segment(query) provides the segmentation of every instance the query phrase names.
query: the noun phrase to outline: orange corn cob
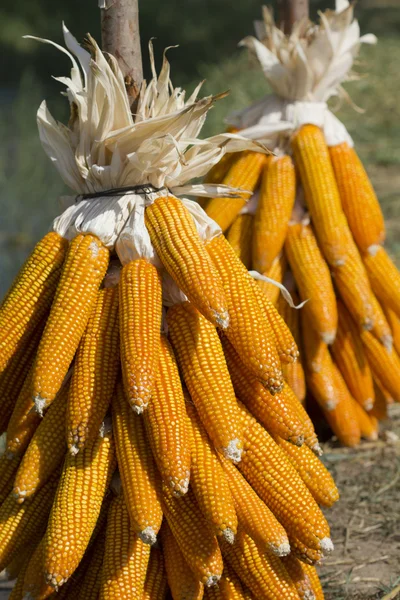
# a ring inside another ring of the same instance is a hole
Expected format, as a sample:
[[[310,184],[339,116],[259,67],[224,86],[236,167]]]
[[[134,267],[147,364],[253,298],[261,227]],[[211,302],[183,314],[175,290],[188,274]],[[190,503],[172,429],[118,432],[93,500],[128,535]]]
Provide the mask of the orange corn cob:
[[[390,351],[391,351],[393,344],[393,338],[391,329],[382,307],[374,295],[375,294],[371,294],[371,299],[370,299],[373,310],[373,327],[371,331],[378,340]]]
[[[303,317],[303,339],[306,374],[307,385],[322,409],[333,410],[338,402],[335,386],[333,382],[334,378],[333,371],[334,365],[327,346],[310,326],[307,319]]]
[[[61,586],[66,582],[77,567],[83,556],[90,540],[100,513],[101,505],[115,467],[114,452],[114,445],[109,427],[104,426],[104,437],[100,436],[75,456],[68,454],[66,458],[50,516],[44,542],[44,567],[47,583],[57,590]]]
[[[319,458],[318,459],[308,446],[303,445],[300,449],[276,436],[274,436],[275,441],[285,452],[288,459],[296,470],[311,493],[315,501],[320,505],[330,507],[339,499],[339,493],[332,477],[329,472]]]
[[[303,563],[302,566],[309,578],[311,582],[313,591],[314,592],[315,600],[324,600],[324,594],[322,588],[321,582],[320,582],[316,568],[314,566]]]
[[[361,435],[364,439],[372,441],[376,440],[378,437],[378,423],[376,418],[368,413],[356,402],[354,402],[354,407]]]
[[[330,157],[333,167],[343,209],[346,216],[352,233],[357,244],[361,251],[367,251],[369,247],[382,243],[385,238],[385,228],[383,216],[378,200],[368,176],[354,148],[350,147],[346,141],[338,145],[329,148]]]
[[[186,557],[181,550],[170,529],[166,521],[164,523],[161,532],[162,543],[164,559],[168,582],[173,600],[202,600],[204,592],[204,586],[192,571],[186,561]]]
[[[316,550],[309,547],[293,535],[289,535],[289,539],[291,551],[291,553],[304,563],[311,565],[320,564],[324,556],[321,550]]]
[[[384,313],[389,324],[391,331],[393,342],[394,348],[399,355],[400,351],[400,319],[393,310],[388,307],[383,306]]]
[[[221,183],[224,178],[233,164],[235,162],[239,159],[242,153],[237,152],[235,153],[226,153],[217,164],[212,167],[208,173],[205,178],[205,183]]]
[[[280,558],[260,550],[254,540],[246,533],[239,529],[236,543],[232,546],[224,542],[223,545],[223,553],[224,557],[235,572],[250,590],[256,598],[269,600],[281,598],[287,600],[298,600],[299,598],[295,587]]]
[[[148,563],[150,555],[150,546],[144,543],[134,532],[130,526],[129,514],[123,496],[119,495],[112,500],[108,514],[103,568],[102,568],[99,600],[118,600],[122,598],[141,598],[144,588]]]
[[[226,237],[228,241],[231,245],[239,259],[243,262],[247,269],[250,269],[252,263],[251,256],[251,241],[253,233],[253,215],[249,214],[239,214],[233,222],[228,231]]]
[[[333,343],[336,333],[338,318],[335,295],[329,270],[319,248],[311,226],[299,223],[289,225],[285,245],[286,254],[299,291],[300,297],[302,301],[308,300],[302,310],[306,313],[310,322],[325,343]]]
[[[371,368],[373,373],[384,386],[392,398],[396,401],[400,401],[400,359],[394,348],[390,353],[370,332],[364,331],[361,334],[367,359]]]
[[[236,467],[221,457],[222,465],[227,476],[239,522],[241,528],[249,535],[263,548],[279,556],[284,556],[290,552],[289,542],[285,530],[273,514],[237,469]]]
[[[287,363],[282,365],[282,371],[286,382],[293,391],[300,402],[303,403],[306,395],[306,389],[304,369],[302,363],[302,357],[300,356],[295,363]],[[292,308],[284,298],[280,296],[277,302],[277,309],[292,333],[293,337],[298,348],[300,347],[301,336],[300,333],[300,322],[299,311]],[[298,298],[296,293],[292,291],[291,295],[295,304],[298,304]]]
[[[234,571],[229,565],[225,563],[223,574],[218,584],[210,588],[206,588],[204,598],[211,600],[254,600],[254,597],[248,589],[248,588],[244,586]]]
[[[161,526],[162,518],[158,473],[149,445],[146,435],[144,422],[141,417],[134,414],[125,398],[122,384],[119,382],[113,401],[113,427],[115,438],[118,464],[125,500],[130,517],[130,522],[133,529],[145,543],[155,544],[157,534]]]
[[[162,307],[162,294],[161,277],[156,267],[143,258],[131,262],[123,267],[119,284],[120,294],[120,335],[122,372],[127,399],[134,410],[139,414],[148,406],[152,393],[157,366],[159,347],[159,335],[161,327]]]
[[[304,403],[306,395],[306,388],[305,375],[304,371],[303,366],[300,360],[298,360],[294,363],[289,363],[282,366],[282,370],[285,380],[287,384],[293,391],[300,403]]]
[[[43,537],[33,554],[27,568],[25,575],[23,586],[23,597],[32,598],[43,600],[52,596],[54,589],[46,582],[44,570],[44,539]]]
[[[252,239],[252,256],[254,269],[262,273],[270,269],[274,260],[281,251],[284,244],[288,226],[294,203],[296,190],[295,169],[291,158],[286,155],[271,158],[268,162],[268,166],[264,169],[260,190],[260,196],[254,220],[254,233]]]
[[[60,274],[68,242],[55,232],[50,232],[38,243],[20,271],[0,307],[0,372],[4,370],[9,360],[21,345],[25,344],[31,333],[44,317],[50,307]]]
[[[160,550],[153,547],[151,550],[149,563],[143,593],[141,600],[165,600],[168,586],[163,556]]]
[[[262,274],[271,279],[279,283],[282,283],[286,270],[287,266],[287,262],[285,254],[281,253],[278,257],[275,258],[271,265],[270,269],[262,273]],[[262,280],[256,280],[257,284],[273,305],[277,305],[276,304],[280,295],[280,290],[277,286]]]
[[[35,363],[32,394],[39,412],[49,405],[59,390],[84,332],[92,310],[96,302],[98,289],[107,269],[109,258],[109,252],[98,238],[90,234],[85,235],[79,234],[70,244],[48,320],[40,343]]]
[[[226,364],[222,347],[216,329],[196,309],[192,304],[186,302],[174,306],[167,312],[167,321],[172,342],[180,368],[192,399],[195,404],[200,417],[217,450],[222,452],[229,458],[235,461],[239,461],[241,456],[242,440],[242,433],[239,412],[232,384]]]
[[[28,563],[40,540],[32,540],[17,554],[12,559],[7,566],[5,574],[8,581],[15,580],[19,575],[22,569],[27,566],[27,560]]]
[[[184,496],[176,498],[168,488],[163,489],[163,503],[164,513],[172,533],[192,572],[198,580],[207,586],[215,585],[221,577],[223,566],[222,556],[219,548],[217,539],[211,526],[202,514],[191,489]]]
[[[63,461],[67,448],[64,440],[65,420],[69,385],[66,385],[57,397],[43,419],[36,431],[23,457],[15,478],[13,492],[17,502],[21,503],[31,498],[46,482],[54,471]]]
[[[367,413],[372,417],[376,418],[380,421],[387,418],[387,399],[386,395],[380,386],[374,381],[374,392],[375,398],[374,403],[372,409]]]
[[[187,431],[185,401],[178,369],[173,351],[166,337],[162,334],[161,339],[158,369],[151,401],[145,415],[145,422],[148,436],[157,465],[165,484],[172,488],[177,496],[188,492],[191,460],[190,441]]]
[[[237,528],[237,519],[234,502],[225,473],[210,442],[205,429],[201,423],[193,405],[188,400],[187,405],[188,418],[187,423],[191,441],[192,463],[191,486],[201,510],[208,523],[212,526],[216,534],[223,537],[233,544]]]
[[[286,396],[283,390],[272,396],[257,379],[254,375],[247,370],[229,340],[224,336],[222,340],[226,360],[233,385],[236,393],[239,398],[256,418],[270,431],[275,433],[295,444],[301,444],[304,440],[304,436],[303,425],[291,403],[286,403]]]
[[[347,258],[347,237],[345,231],[348,227],[342,208],[338,189],[329,155],[329,151],[322,130],[314,125],[308,124],[302,126],[293,137],[291,143],[295,162],[304,190],[306,203],[308,207],[321,250],[330,266],[334,267],[344,263]]]
[[[288,573],[296,588],[298,595],[301,600],[315,600],[311,581],[300,560],[292,554],[282,559],[284,565]]]
[[[0,521],[2,525],[0,531],[0,570],[2,571],[14,557],[18,553],[37,536],[42,534],[43,527],[45,526],[53,500],[60,473],[55,473],[30,502],[20,505],[16,503],[12,493],[11,492],[0,507]]]
[[[12,490],[14,480],[20,461],[21,460],[19,456],[14,456],[10,454],[5,451],[0,457],[0,506],[9,494]]]
[[[374,254],[367,253],[363,255],[363,259],[373,291],[382,305],[391,308],[400,318],[400,273],[394,263],[389,256],[384,248],[380,247],[374,249]]]
[[[322,451],[311,419],[304,407],[298,400],[292,389],[287,385],[284,386],[283,392],[285,396],[285,401],[286,405],[291,405],[296,412],[303,425],[304,439],[305,444],[318,456],[322,456]]]
[[[222,283],[208,255],[196,229],[192,216],[182,202],[173,196],[159,198],[145,210],[145,221],[153,245],[165,268],[180,288],[203,315],[213,323],[223,328],[227,328],[229,321],[229,315]]]
[[[76,596],[77,600],[98,600],[98,597],[100,589],[100,581],[105,549],[105,531],[103,530],[96,538],[93,544],[93,546],[86,554],[78,569],[80,570],[82,565],[85,568],[79,583],[79,589]],[[64,591],[62,587],[61,592]]]
[[[355,405],[355,401],[352,397],[336,365],[333,365],[333,378],[332,382],[334,387],[336,397],[338,401],[336,406],[331,410],[327,409],[323,410],[325,417],[334,433],[343,445],[353,447],[358,445],[360,441],[360,428],[358,422]]]
[[[264,154],[253,152],[243,152],[233,164],[223,179],[221,183],[233,187],[240,188],[245,191],[237,198],[216,198],[210,199],[205,208],[206,213],[220,226],[223,232],[227,230],[245,205],[254,190],[256,189],[263,170],[268,160]]]
[[[371,370],[365,355],[362,342],[359,335],[359,331],[357,326],[346,309],[343,303],[338,301],[339,325],[336,339],[332,347],[333,357],[350,392],[356,401],[367,410],[371,410],[374,400],[374,391]]]
[[[67,442],[70,452],[75,453],[84,448],[85,444],[96,438],[110,403],[115,384],[119,365],[118,342],[118,290],[114,288],[106,288],[99,291],[97,300],[77,351],[68,402],[67,419]]]
[[[330,537],[329,527],[324,516],[297,472],[292,466],[285,453],[274,441],[263,427],[243,407],[242,411],[245,441],[243,457],[239,466],[240,470],[257,493],[274,514],[289,534],[295,533],[298,538],[310,547],[325,552],[330,552],[333,547]]]
[[[221,277],[227,298],[230,321],[226,334],[249,370],[253,372],[272,393],[278,392],[282,389],[283,383],[279,357],[275,345],[275,341],[270,325],[258,303],[253,286],[253,280],[224,237],[218,236],[209,242],[206,247]]]

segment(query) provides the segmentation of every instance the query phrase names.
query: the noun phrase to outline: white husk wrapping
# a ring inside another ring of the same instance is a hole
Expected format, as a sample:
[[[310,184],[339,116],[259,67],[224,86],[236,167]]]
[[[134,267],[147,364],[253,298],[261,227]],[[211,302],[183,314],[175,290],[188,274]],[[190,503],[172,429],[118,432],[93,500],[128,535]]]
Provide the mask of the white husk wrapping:
[[[327,101],[334,96],[347,97],[341,84],[347,79],[359,50],[361,43],[376,43],[376,37],[370,33],[361,37],[358,23],[353,17],[353,7],[345,0],[336,0],[336,11],[328,10],[320,15],[320,23],[316,25],[307,20],[296,23],[291,34],[287,36],[274,25],[272,14],[265,6],[263,12],[264,19],[255,23],[256,37],[248,36],[241,43],[255,55],[267,80],[274,92],[247,108],[232,114],[227,120],[229,124],[240,129],[241,135],[261,142],[265,139],[271,140],[272,127],[276,128],[275,144],[277,153],[284,146],[291,134],[304,124],[315,124],[323,129],[328,145],[336,145],[345,141],[353,145],[352,139],[344,126],[327,107]]]

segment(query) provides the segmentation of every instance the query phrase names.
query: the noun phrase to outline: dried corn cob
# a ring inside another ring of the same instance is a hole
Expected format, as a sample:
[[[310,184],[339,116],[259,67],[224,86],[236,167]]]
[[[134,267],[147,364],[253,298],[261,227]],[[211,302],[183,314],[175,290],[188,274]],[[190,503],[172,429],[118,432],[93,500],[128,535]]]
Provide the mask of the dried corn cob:
[[[285,401],[287,405],[291,405],[296,412],[303,425],[304,441],[307,446],[318,456],[322,456],[322,451],[311,419],[304,407],[298,400],[292,389],[286,384],[283,390],[285,397]]]
[[[179,498],[175,497],[169,489],[164,487],[163,494],[163,503],[164,513],[172,533],[192,572],[198,580],[207,586],[215,585],[221,577],[223,567],[223,563],[217,539],[211,526],[202,514],[191,488],[187,494]]]
[[[253,287],[253,280],[224,237],[218,236],[209,242],[206,247],[221,277],[227,298],[230,321],[226,334],[245,364],[263,383],[273,394],[282,390],[283,382],[279,358],[274,343],[274,338],[270,326],[259,305]]]
[[[300,296],[302,301],[308,300],[303,309],[313,327],[318,333],[323,341],[328,344],[332,343],[335,338],[338,318],[335,295],[329,270],[319,248],[311,226],[301,223],[289,224],[285,245],[286,254],[299,291]]]
[[[226,237],[238,257],[248,269],[250,268],[252,263],[251,256],[251,241],[253,233],[253,215],[249,214],[239,214],[233,222],[228,231]]]
[[[303,563],[302,567],[307,574],[311,582],[313,591],[314,592],[315,600],[324,600],[324,596],[320,580],[319,579],[317,571],[314,566]]]
[[[268,159],[264,154],[246,151],[241,154],[238,159],[234,161],[229,170],[221,182],[225,185],[246,190],[237,198],[213,198],[207,203],[205,208],[206,212],[221,228],[224,233],[233,222],[248,200],[252,192],[256,189],[263,170]]]
[[[236,574],[245,584],[249,588],[256,598],[271,600],[282,598],[286,600],[298,600],[299,598],[295,587],[280,558],[266,552],[262,552],[248,534],[239,529],[236,543],[232,546],[224,542],[223,545],[223,555]]]
[[[63,461],[67,448],[64,440],[65,420],[69,385],[66,385],[58,395],[37,429],[23,457],[15,478],[13,492],[17,502],[21,503],[31,498],[46,482],[54,471]]]
[[[180,368],[192,399],[195,404],[200,417],[217,450],[222,452],[229,458],[235,461],[239,461],[241,456],[242,440],[239,412],[233,388],[226,365],[223,350],[215,328],[196,309],[192,304],[187,302],[173,306],[167,313],[167,321],[172,342]]]
[[[150,555],[150,546],[144,543],[134,532],[130,526],[129,514],[122,494],[112,500],[108,515],[104,557],[100,587],[99,600],[118,600],[122,597],[141,598],[144,590],[147,568]]]
[[[32,553],[31,551],[24,555],[23,561],[20,565],[18,572],[17,577],[13,577],[9,579],[17,579],[9,596],[8,600],[23,600],[23,588],[25,576],[26,571],[31,558]]]
[[[173,600],[185,600],[190,598],[192,600],[202,600],[204,592],[204,586],[192,571],[186,561],[184,553],[181,550],[168,525],[165,521],[161,530],[162,545],[167,578]]]
[[[310,213],[322,252],[331,267],[335,267],[344,263],[347,258],[347,237],[344,230],[348,228],[342,208],[338,189],[333,169],[330,161],[329,152],[322,130],[314,125],[308,124],[302,126],[293,137],[291,143],[295,162],[300,174],[300,178],[304,189],[306,203]]]
[[[309,547],[293,535],[289,535],[289,539],[291,551],[293,555],[299,558],[303,563],[311,565],[320,564],[324,556],[322,551],[313,549]]]
[[[46,582],[44,570],[44,539],[43,537],[33,554],[27,568],[25,575],[23,586],[24,597],[33,598],[40,600],[44,600],[52,595],[55,590]]]
[[[21,460],[19,456],[14,456],[6,451],[0,456],[0,506],[9,494],[12,490],[14,480],[20,461]]]
[[[61,586],[65,583],[76,569],[86,550],[96,524],[100,511],[102,502],[115,467],[114,452],[114,445],[109,427],[105,426],[103,435],[98,438],[75,456],[67,454],[48,524],[44,545],[44,567],[47,583],[57,590]],[[68,540],[67,547],[64,540]]]
[[[81,339],[97,297],[97,291],[108,267],[109,253],[97,237],[90,234],[85,235],[79,234],[70,244],[48,320],[39,347],[34,367],[32,393],[37,409],[40,413],[51,403],[60,388]]]
[[[222,465],[227,476],[239,522],[241,528],[257,542],[261,547],[279,556],[284,556],[290,552],[289,542],[284,528],[278,521],[274,515],[260,498],[234,465],[221,457]]]
[[[89,549],[79,567],[79,570],[83,566],[84,570],[77,595],[77,600],[98,600],[98,597],[100,589],[100,581],[105,549],[105,531],[103,530],[97,535],[92,548]]]
[[[229,322],[229,315],[222,283],[210,259],[198,234],[192,217],[182,202],[173,196],[160,197],[146,209],[145,220],[153,245],[165,268],[180,288],[204,316],[216,325],[226,329]]]
[[[160,550],[152,547],[150,554],[150,558],[147,571],[143,594],[141,600],[164,600],[166,597],[168,585],[163,556]]]
[[[394,400],[400,401],[400,359],[394,348],[390,353],[370,332],[362,331],[361,336],[368,361],[373,373],[384,386]]]
[[[363,259],[373,291],[382,305],[391,308],[400,318],[400,273],[384,248],[379,246],[378,248],[375,248],[373,254],[367,253],[363,255]]]
[[[339,325],[336,339],[332,347],[333,356],[350,392],[356,401],[367,410],[371,410],[374,400],[374,391],[371,370],[365,355],[362,342],[360,338],[358,328],[343,303],[338,301]]]
[[[234,502],[225,473],[213,448],[193,405],[188,400],[187,405],[188,420],[187,421],[191,444],[192,461],[191,486],[201,510],[208,523],[211,524],[216,534],[233,543],[237,528],[237,519]]]
[[[281,284],[286,270],[287,264],[286,256],[283,252],[277,257],[275,258],[271,265],[270,269],[262,273],[262,274],[271,279]],[[258,279],[257,284],[273,305],[277,305],[276,304],[280,295],[280,290],[277,286],[262,280]]]
[[[393,339],[391,329],[387,319],[383,310],[381,306],[375,296],[371,293],[371,303],[373,310],[373,327],[371,331],[378,340],[390,351],[391,351],[393,344]]]
[[[374,416],[370,416],[357,402],[354,402],[354,407],[361,435],[364,439],[373,441],[378,438],[378,424],[377,420]]]
[[[331,410],[327,409],[323,410],[325,417],[334,433],[345,446],[354,447],[358,445],[360,441],[360,428],[358,422],[355,406],[355,401],[352,397],[338,369],[334,363],[333,367],[332,382],[335,391],[335,395],[338,401],[336,406]]]
[[[288,363],[282,366],[282,370],[285,380],[287,384],[293,391],[300,403],[304,403],[306,395],[306,388],[305,375],[304,371],[303,366],[300,360],[298,360],[294,363]]]
[[[296,588],[298,595],[301,600],[315,600],[314,593],[312,587],[312,583],[307,573],[303,567],[303,564],[294,555],[290,554],[290,555],[282,559],[284,565],[288,573]]]
[[[144,422],[140,417],[134,414],[125,398],[122,384],[119,382],[113,401],[113,426],[118,464],[125,500],[130,517],[130,522],[133,529],[145,543],[151,544],[155,543],[157,534],[161,526],[162,516],[158,475],[157,470],[146,436]]]
[[[157,366],[159,347],[159,335],[161,327],[162,307],[162,295],[161,276],[155,266],[142,258],[131,262],[123,267],[119,284],[120,294],[120,323],[121,357],[122,371],[126,396],[133,409],[139,414],[147,407],[152,393]]]
[[[115,385],[119,365],[118,342],[118,290],[114,288],[105,288],[98,292],[97,300],[77,351],[68,402],[67,419],[67,442],[70,452],[75,453],[84,448],[85,444],[96,438],[108,408]]]
[[[6,570],[6,574],[7,580],[14,580],[18,578],[19,574],[23,568],[27,566],[27,565],[40,540],[35,539],[26,544],[26,545],[19,553],[14,555],[13,559],[8,563]]]
[[[389,307],[383,306],[384,313],[389,324],[391,331],[393,342],[394,348],[398,355],[400,352],[400,320],[396,313],[391,309]]]
[[[333,382],[333,371],[334,365],[327,346],[310,326],[307,320],[303,314],[303,335],[306,376],[307,384],[315,398],[323,409],[329,410],[333,410],[337,404],[338,400]]]
[[[50,232],[37,244],[32,253],[25,263],[0,307],[0,372],[4,370],[9,360],[18,349],[25,344],[31,333],[44,317],[50,307],[60,274],[68,242],[55,232]]]
[[[274,260],[280,253],[284,244],[288,226],[294,203],[296,190],[295,169],[291,158],[286,155],[271,158],[264,170],[260,190],[260,196],[254,220],[254,233],[252,239],[252,256],[254,269],[262,273],[270,269]]]
[[[328,525],[325,518],[297,472],[292,466],[284,451],[278,446],[263,427],[243,407],[242,412],[244,427],[245,451],[241,462],[238,467],[260,497],[268,506],[289,534],[294,534],[311,548],[325,552],[330,552],[333,548]]]
[[[155,381],[152,398],[145,414],[145,421],[148,437],[152,448],[153,454],[164,482],[173,489],[176,495],[182,495],[188,491],[191,461],[190,440],[187,431],[185,401],[177,365],[173,351],[166,337],[162,335],[161,340],[157,375]]]
[[[377,198],[367,174],[354,148],[350,147],[346,142],[328,148],[339,191],[342,207],[355,240],[361,251],[365,251],[383,242],[385,238],[385,227],[382,212]]]
[[[381,387],[374,381],[374,394],[375,398],[374,403],[372,409],[368,413],[369,415],[374,417],[378,419],[379,421],[383,420],[387,418],[387,398],[385,393]]]
[[[306,485],[317,503],[323,506],[330,507],[339,499],[339,493],[332,477],[324,465],[315,455],[308,446],[304,445],[300,448],[296,447],[277,436],[273,436],[277,444],[284,450],[287,457]]]
[[[222,577],[217,585],[210,588],[206,588],[204,598],[211,600],[254,600],[254,597],[248,589],[240,580],[232,568],[228,564],[224,564],[224,569]]]
[[[306,393],[305,375],[301,355],[294,363],[287,363],[282,365],[282,371],[286,382],[293,391],[300,402],[303,403],[305,399]],[[299,311],[293,309],[281,295],[277,301],[277,309],[291,331],[296,344],[299,349],[300,346],[301,339],[300,330],[300,324]],[[291,292],[294,303],[298,305],[298,298],[296,292]]]

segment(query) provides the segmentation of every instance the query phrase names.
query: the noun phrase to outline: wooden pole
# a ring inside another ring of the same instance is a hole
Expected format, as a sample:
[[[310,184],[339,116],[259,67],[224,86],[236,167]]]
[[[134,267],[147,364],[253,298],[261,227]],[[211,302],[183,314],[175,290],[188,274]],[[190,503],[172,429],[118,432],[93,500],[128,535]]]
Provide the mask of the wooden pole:
[[[280,28],[287,34],[289,35],[295,22],[300,20],[309,16],[309,0],[278,0],[279,16]]]
[[[139,21],[139,13],[138,0],[100,0],[101,16],[102,46],[103,51],[110,53],[116,58],[121,69],[124,75],[128,94],[132,99],[132,104],[134,103],[138,95],[143,76],[142,58],[140,42]]]

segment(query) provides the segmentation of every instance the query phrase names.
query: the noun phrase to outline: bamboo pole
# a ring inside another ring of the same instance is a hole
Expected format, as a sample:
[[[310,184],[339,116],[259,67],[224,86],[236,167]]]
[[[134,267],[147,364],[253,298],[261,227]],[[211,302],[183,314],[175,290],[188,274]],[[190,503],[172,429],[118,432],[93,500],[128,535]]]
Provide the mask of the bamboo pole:
[[[134,103],[138,95],[143,76],[142,59],[140,42],[139,21],[139,13],[138,0],[100,0],[99,5],[101,13],[102,49],[115,57],[124,75],[128,95],[132,98],[131,104]]]
[[[309,16],[309,0],[278,0],[279,16],[279,20],[281,28],[286,34],[290,34],[294,23]]]

